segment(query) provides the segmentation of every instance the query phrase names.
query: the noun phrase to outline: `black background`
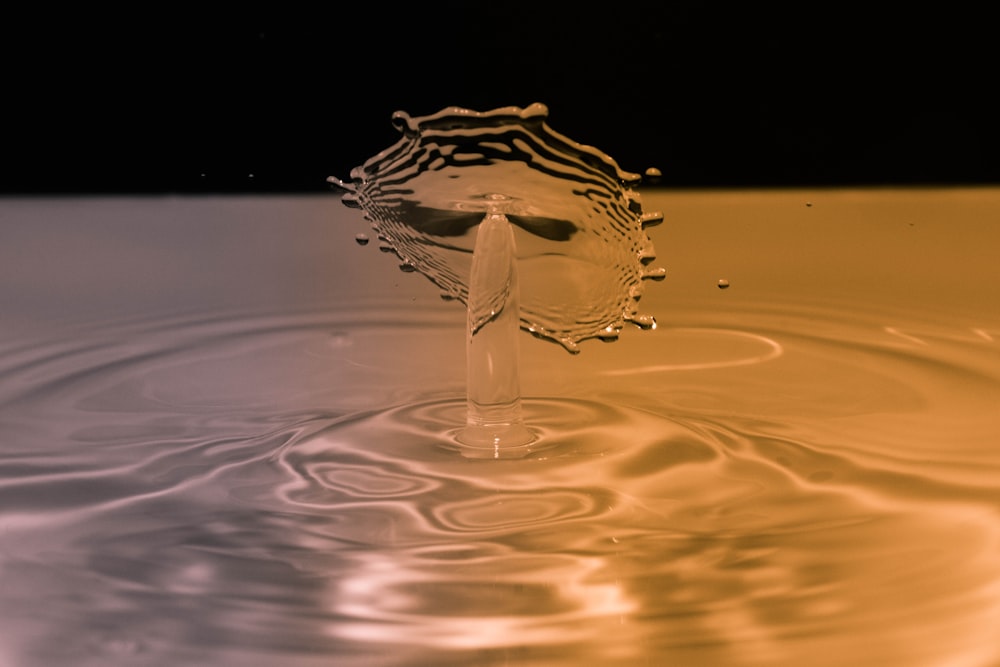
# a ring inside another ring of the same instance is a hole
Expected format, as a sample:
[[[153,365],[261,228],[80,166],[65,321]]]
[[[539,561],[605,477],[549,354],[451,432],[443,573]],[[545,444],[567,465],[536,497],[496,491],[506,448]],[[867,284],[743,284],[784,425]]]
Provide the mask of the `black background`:
[[[695,3],[543,3],[394,3],[329,6],[183,10],[176,7],[43,9],[6,17],[2,50],[5,72],[2,193],[295,192],[326,190],[326,175],[347,176],[350,169],[398,139],[389,117],[397,108],[419,116],[453,105],[479,110],[540,102],[549,106],[549,124],[560,133],[608,153],[627,171],[659,167],[666,187],[726,187],[999,183],[995,31],[987,15],[900,6],[898,13],[841,5],[804,10],[799,3],[778,5]]]

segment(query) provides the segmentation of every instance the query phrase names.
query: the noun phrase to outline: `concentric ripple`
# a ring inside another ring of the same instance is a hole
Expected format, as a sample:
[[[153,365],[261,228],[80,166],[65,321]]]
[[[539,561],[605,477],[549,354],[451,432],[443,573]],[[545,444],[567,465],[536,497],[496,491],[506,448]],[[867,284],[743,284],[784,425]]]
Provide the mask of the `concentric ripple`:
[[[542,446],[520,460],[465,459],[453,435],[464,419],[463,365],[446,354],[462,344],[445,303],[434,309],[397,306],[390,317],[363,310],[171,320],[91,332],[77,341],[32,345],[3,367],[2,420],[9,438],[0,469],[0,515],[5,532],[1,618],[8,632],[2,657],[13,664],[262,664],[260,657],[298,667],[325,664],[578,664],[795,664],[988,665],[997,658],[993,639],[1000,608],[995,436],[1000,360],[988,339],[900,325],[909,337],[812,307],[776,321],[763,310],[716,317],[689,313],[689,323],[642,333],[633,355],[623,346],[599,346],[585,356],[554,355],[549,345],[526,346],[524,416]]]

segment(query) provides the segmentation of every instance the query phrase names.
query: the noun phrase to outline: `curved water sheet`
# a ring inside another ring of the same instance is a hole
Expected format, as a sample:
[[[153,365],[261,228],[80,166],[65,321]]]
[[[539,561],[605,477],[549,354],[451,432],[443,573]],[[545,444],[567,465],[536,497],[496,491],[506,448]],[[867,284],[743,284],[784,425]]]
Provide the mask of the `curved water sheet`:
[[[610,157],[591,147],[575,143],[546,125],[548,109],[535,103],[525,108],[507,107],[481,113],[452,106],[430,116],[412,117],[399,111],[392,120],[403,136],[398,142],[353,170],[349,182],[329,179],[346,190],[343,203],[362,209],[387,249],[398,255],[404,269],[420,271],[443,290],[443,296],[468,303],[471,258],[479,224],[487,213],[502,214],[517,228],[518,267],[521,290],[520,317],[522,328],[577,352],[579,341],[589,338],[616,339],[625,321],[650,328],[654,318],[636,311],[644,280],[663,278],[664,270],[647,266],[655,259],[653,244],[643,228],[662,220],[660,213],[643,213],[639,194],[632,188],[640,182],[639,175],[623,171]]]

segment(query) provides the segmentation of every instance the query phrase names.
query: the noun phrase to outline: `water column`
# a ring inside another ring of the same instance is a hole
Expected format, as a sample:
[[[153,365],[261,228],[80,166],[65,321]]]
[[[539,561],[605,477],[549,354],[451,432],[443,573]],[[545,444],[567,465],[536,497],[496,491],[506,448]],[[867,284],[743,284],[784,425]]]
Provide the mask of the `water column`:
[[[457,439],[464,445],[463,454],[478,458],[509,458],[525,455],[535,436],[523,423],[520,392],[518,339],[520,326],[519,295],[516,249],[513,227],[498,206],[492,206],[478,227],[471,266],[467,312],[467,419],[465,427],[458,432]],[[504,200],[502,195],[492,195],[490,199]]]

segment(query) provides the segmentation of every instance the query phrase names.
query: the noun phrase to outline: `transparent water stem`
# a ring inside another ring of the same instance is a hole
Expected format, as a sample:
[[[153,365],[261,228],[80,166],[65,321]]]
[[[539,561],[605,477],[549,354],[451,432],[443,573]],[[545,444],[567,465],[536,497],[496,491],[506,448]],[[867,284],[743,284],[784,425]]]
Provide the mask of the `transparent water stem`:
[[[467,309],[467,420],[457,437],[466,455],[478,458],[512,458],[525,455],[536,436],[523,422],[520,388],[518,341],[520,326],[516,249],[513,227],[502,212],[491,208],[479,225],[472,260]]]

